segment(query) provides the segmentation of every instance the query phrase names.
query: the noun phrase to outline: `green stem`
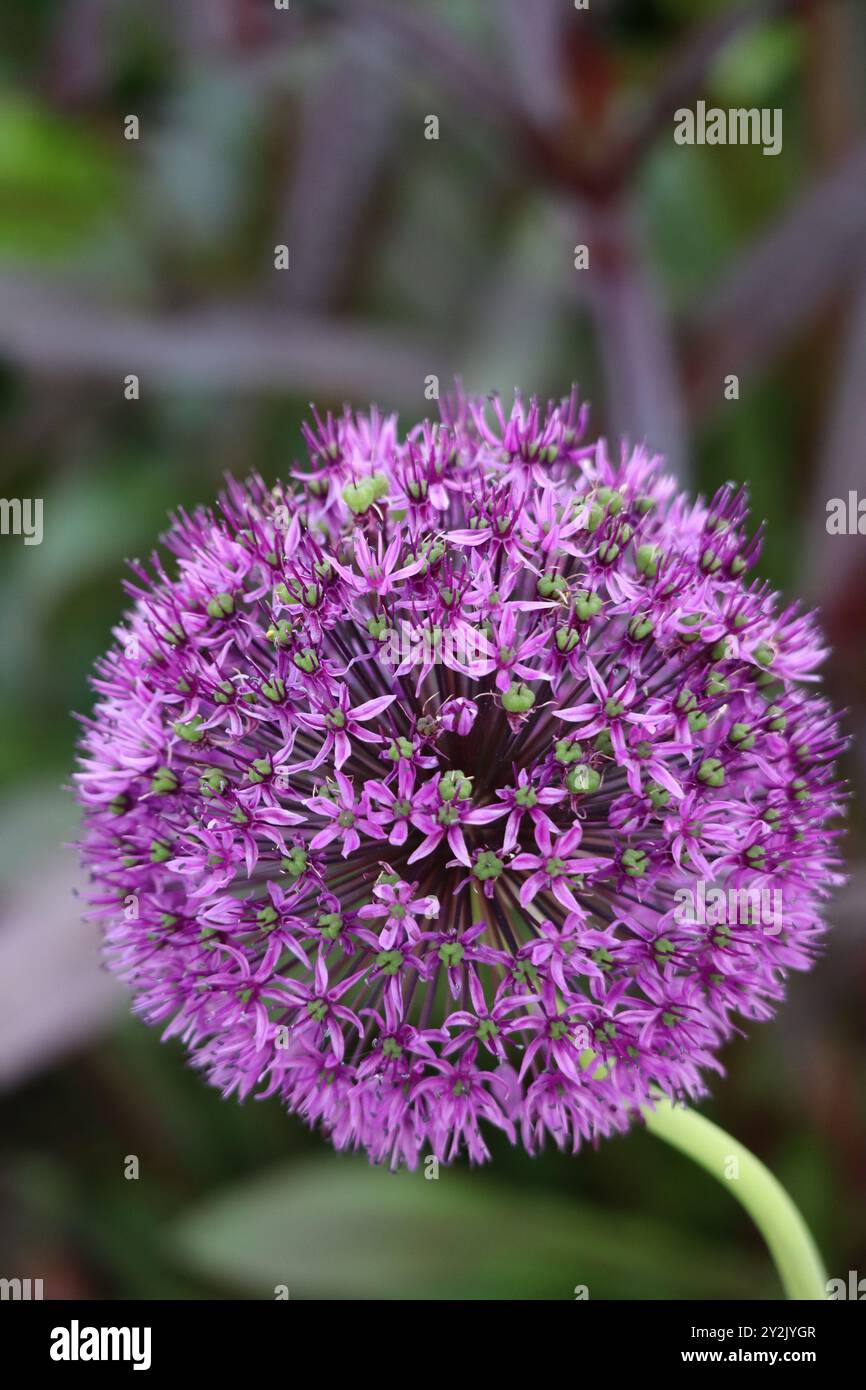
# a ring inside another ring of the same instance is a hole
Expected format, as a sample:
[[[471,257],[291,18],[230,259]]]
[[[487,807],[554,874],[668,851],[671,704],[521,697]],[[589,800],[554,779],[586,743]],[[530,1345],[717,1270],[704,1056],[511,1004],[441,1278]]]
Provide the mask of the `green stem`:
[[[658,1100],[654,1109],[645,1111],[646,1126],[651,1132],[692,1159],[720,1181],[728,1181],[731,1190],[751,1216],[764,1238],[775,1263],[787,1298],[793,1300],[826,1300],[826,1276],[818,1250],[802,1217],[789,1196],[762,1162],[723,1130],[699,1114],[683,1106],[675,1106],[666,1100]]]

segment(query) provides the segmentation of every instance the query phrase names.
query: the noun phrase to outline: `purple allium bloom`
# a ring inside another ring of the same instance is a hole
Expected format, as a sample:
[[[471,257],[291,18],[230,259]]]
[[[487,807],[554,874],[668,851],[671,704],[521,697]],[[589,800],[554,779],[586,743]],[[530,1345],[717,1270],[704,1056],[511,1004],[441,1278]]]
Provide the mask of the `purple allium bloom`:
[[[738,1020],[770,1017],[790,969],[808,969],[823,933],[822,904],[840,877],[834,823],[845,798],[832,766],[842,744],[833,711],[807,688],[824,653],[813,620],[749,577],[761,545],[746,533],[746,495],[728,484],[708,504],[688,502],[641,447],[611,460],[604,442],[582,443],[586,415],[573,395],[556,407],[456,398],[400,441],[395,418],[345,414],[304,427],[310,466],[269,490],[259,477],[229,483],[217,509],[177,517],[165,541],[177,564],[132,565],[131,609],[96,674],[96,711],[86,723],[77,782],[84,811],[83,857],[94,881],[93,912],[105,920],[107,962],[134,991],[136,1012],[181,1040],[224,1095],[275,1094],[342,1148],[363,1148],[374,1160],[415,1165],[420,1155],[488,1157],[483,1122],[536,1150],[548,1134],[562,1147],[625,1129],[654,1094],[696,1098]],[[726,890],[781,893],[782,921],[694,919],[679,906],[700,881]],[[393,646],[409,630],[417,646]]]

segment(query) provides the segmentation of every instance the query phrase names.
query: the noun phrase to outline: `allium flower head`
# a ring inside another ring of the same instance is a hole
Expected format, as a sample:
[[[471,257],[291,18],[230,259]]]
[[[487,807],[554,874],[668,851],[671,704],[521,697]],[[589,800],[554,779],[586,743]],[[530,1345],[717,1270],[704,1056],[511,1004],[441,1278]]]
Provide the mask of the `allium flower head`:
[[[624,1129],[655,1094],[698,1097],[737,1021],[770,1017],[790,969],[808,969],[823,931],[822,903],[839,876],[834,822],[844,798],[832,764],[842,744],[832,711],[808,689],[823,653],[813,621],[750,577],[759,553],[742,490],[728,484],[708,503],[687,501],[642,448],[611,458],[603,441],[584,442],[585,413],[573,395],[557,406],[455,398],[401,441],[395,417],[315,414],[304,432],[310,462],[275,487],[230,481],[217,510],[177,516],[165,541],[175,560],[132,564],[131,608],[94,680],[98,703],[85,725],[77,783],[84,811],[83,858],[94,880],[93,911],[104,919],[107,962],[133,989],[137,1013],[177,1037],[224,1095],[275,1095],[343,1148],[363,1147],[373,1160],[414,1165],[420,1153],[486,1159],[488,1125],[534,1152],[548,1135],[562,1147]],[[781,903],[781,916],[682,909],[723,890],[725,901]]]

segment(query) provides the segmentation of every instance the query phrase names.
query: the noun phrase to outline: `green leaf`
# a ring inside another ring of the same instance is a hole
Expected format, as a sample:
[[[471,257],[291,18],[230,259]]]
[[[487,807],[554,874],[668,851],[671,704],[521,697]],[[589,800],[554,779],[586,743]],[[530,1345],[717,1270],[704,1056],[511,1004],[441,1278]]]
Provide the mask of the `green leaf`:
[[[803,57],[802,32],[792,25],[783,23],[751,29],[724,48],[714,65],[710,80],[713,94],[723,104],[760,104],[781,93],[785,83],[792,80]]]
[[[612,1212],[504,1184],[487,1170],[468,1171],[441,1166],[436,1180],[426,1179],[423,1171],[392,1173],[352,1157],[331,1157],[273,1171],[212,1198],[182,1217],[168,1236],[180,1261],[210,1278],[259,1298],[273,1298],[276,1286],[287,1285],[291,1297],[390,1299],[575,1298],[575,1286],[587,1285],[590,1297],[750,1297],[763,1288],[754,1264],[722,1256],[680,1232],[642,1215]]]
[[[0,254],[14,258],[38,259],[84,246],[117,207],[122,181],[118,160],[107,143],[81,124],[50,114],[23,97],[0,94]]]

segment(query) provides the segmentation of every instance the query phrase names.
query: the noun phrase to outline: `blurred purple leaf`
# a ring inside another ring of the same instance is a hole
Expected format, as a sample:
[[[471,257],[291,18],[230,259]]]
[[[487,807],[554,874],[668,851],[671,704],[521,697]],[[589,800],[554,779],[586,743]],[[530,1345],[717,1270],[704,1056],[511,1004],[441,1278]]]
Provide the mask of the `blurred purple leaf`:
[[[863,491],[864,467],[864,447],[866,443],[866,271],[866,266],[853,290],[848,328],[844,339],[838,375],[825,434],[819,457],[809,515],[806,576],[813,593],[820,594],[825,605],[831,604],[835,595],[851,581],[852,573],[864,572],[864,541],[861,535],[829,535],[826,528],[828,500],[836,498],[848,499],[849,491]]]
[[[441,371],[441,352],[398,332],[307,316],[288,316],[244,302],[222,304],[169,316],[148,316],[118,309],[47,282],[0,276],[0,356],[33,371],[112,380],[119,397],[126,373],[140,375],[142,392],[190,386],[257,394],[284,391],[335,398],[376,399],[386,405],[422,406],[425,375]]]
[[[335,58],[306,96],[301,122],[300,141],[293,168],[285,218],[294,274],[285,277],[285,302],[295,308],[320,309],[332,303],[354,253],[356,232],[383,165],[394,126],[395,97],[393,73],[388,63],[359,42],[350,29],[340,37]]]
[[[488,0],[489,7],[502,31],[508,63],[516,96],[523,110],[537,126],[548,128],[556,127],[566,115],[565,76],[563,66],[564,29],[567,17],[562,0],[534,0],[530,6],[523,0]]]
[[[688,483],[689,461],[678,365],[662,291],[645,260],[640,234],[629,212],[615,206],[604,210],[587,208],[577,214],[575,244],[586,243],[590,249],[590,269],[574,272],[575,293],[584,293],[592,315],[604,373],[610,433],[637,444],[645,441],[650,450],[665,455],[667,467],[684,485]]]
[[[172,18],[175,37],[182,47],[196,55],[204,50],[224,50],[229,48],[235,35],[235,27],[238,9],[237,0],[184,0],[183,4],[172,6]]]
[[[103,92],[110,77],[111,65],[110,38],[112,6],[116,12],[118,5],[110,0],[69,0],[63,10],[58,13],[49,49],[47,67],[47,85],[53,96],[63,102],[86,101]]]
[[[10,1088],[100,1036],[124,1007],[124,993],[101,967],[97,927],[81,922],[81,900],[73,895],[84,884],[71,852],[60,850],[59,843],[72,835],[75,815],[58,788],[19,788],[13,801],[0,808],[0,835],[4,881],[0,901],[0,1089]]]
[[[385,0],[330,0],[332,10],[364,22],[365,39],[374,48],[380,47],[383,35],[397,41],[417,62],[412,75],[438,80],[466,109],[473,109],[485,119],[510,127],[519,119],[519,112],[508,84],[496,66],[478,57],[448,30],[431,16]]]
[[[562,348],[567,308],[562,295],[560,268],[569,264],[566,244],[548,209],[530,208],[513,230],[501,257],[485,276],[475,296],[474,321],[466,350],[467,364],[462,375],[467,389],[485,392],[498,389],[507,401],[516,387],[528,395],[540,391],[542,384],[549,379],[560,394],[566,394],[578,373],[577,365],[564,359]],[[551,249],[558,246],[559,258]]]

